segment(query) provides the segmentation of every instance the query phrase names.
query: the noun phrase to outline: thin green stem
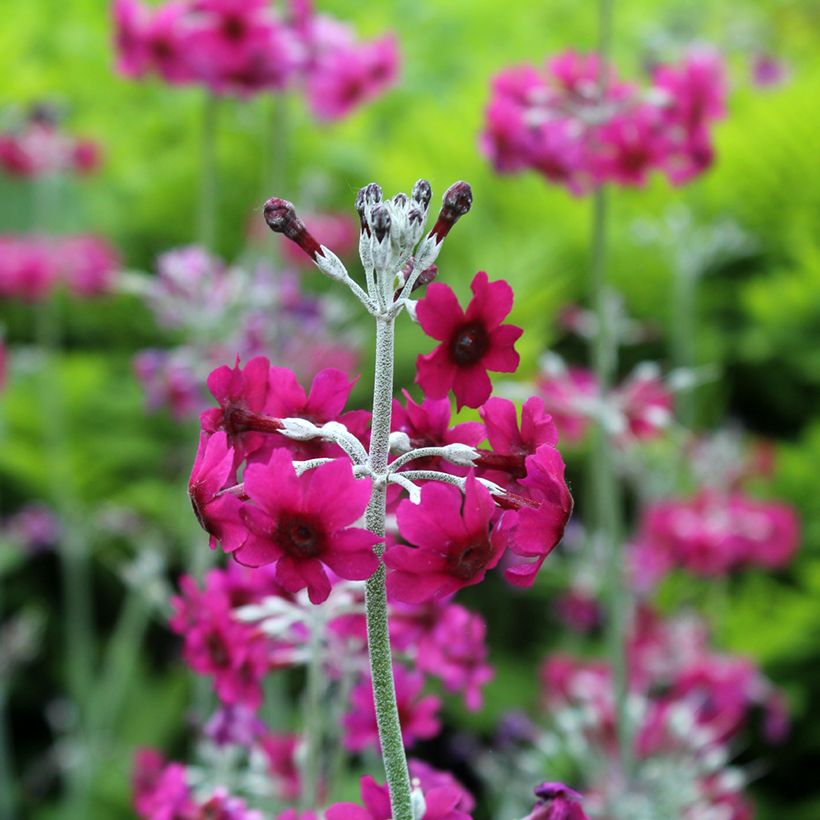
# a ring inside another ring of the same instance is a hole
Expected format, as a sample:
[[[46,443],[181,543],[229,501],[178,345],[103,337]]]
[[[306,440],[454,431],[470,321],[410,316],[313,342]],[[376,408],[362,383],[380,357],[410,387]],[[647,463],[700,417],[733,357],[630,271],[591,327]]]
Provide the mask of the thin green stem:
[[[413,820],[410,782],[396,699],[388,624],[385,565],[381,561],[379,567],[366,584],[366,608],[369,656],[377,721],[384,765],[390,793],[393,820]],[[387,466],[392,405],[394,354],[394,319],[377,319],[375,378],[369,461],[369,465],[376,475],[383,475]],[[371,498],[365,514],[365,522],[368,529],[381,538],[385,535],[386,489],[383,483],[374,480]]]
[[[695,366],[696,306],[697,277],[694,270],[681,259],[678,259],[673,272],[671,342],[672,361],[675,368],[689,370]],[[693,388],[678,392],[676,403],[679,421],[687,428],[691,428],[696,414],[696,396]]]
[[[0,669],[0,820],[14,820],[15,814],[13,759],[7,724],[7,708],[8,690],[11,683],[7,669]],[[0,626],[2,626],[3,609],[0,601]],[[0,593],[2,590],[2,578],[0,578]]]
[[[307,667],[306,690],[304,700],[304,726],[305,752],[302,775],[301,808],[306,809],[316,809],[318,804],[323,742],[322,696],[323,692],[323,642],[324,623],[321,613],[321,607],[317,607],[312,613],[312,620],[310,624],[309,659]]]
[[[622,499],[616,471],[615,457],[610,436],[600,419],[593,430],[591,473],[595,537],[602,541],[605,550],[607,570],[607,650],[611,665],[621,766],[628,779],[632,768],[632,736],[628,712],[627,632],[630,619],[631,601],[624,574],[622,549],[623,539]],[[608,308],[607,276],[608,190],[601,185],[593,195],[591,253],[590,296],[596,318],[596,331],[591,342],[591,356],[601,396],[605,397],[612,386],[618,363],[618,343],[611,325]],[[606,96],[612,35],[612,0],[599,0],[599,99],[604,100]]]
[[[214,251],[216,243],[216,223],[218,188],[217,138],[218,126],[219,99],[207,91],[203,102],[200,144],[200,186],[197,213],[198,223],[197,228],[199,243],[209,251]]]

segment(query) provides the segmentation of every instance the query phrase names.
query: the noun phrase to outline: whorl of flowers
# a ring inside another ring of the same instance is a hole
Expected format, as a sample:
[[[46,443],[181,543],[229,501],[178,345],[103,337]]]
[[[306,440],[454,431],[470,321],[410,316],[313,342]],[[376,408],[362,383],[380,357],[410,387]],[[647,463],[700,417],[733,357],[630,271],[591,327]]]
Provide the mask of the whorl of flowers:
[[[13,121],[9,127],[0,131],[0,171],[11,176],[28,178],[61,173],[90,174],[97,170],[102,160],[100,145],[90,139],[73,137],[61,130],[55,114],[48,106],[35,106],[27,116],[19,121]]]
[[[136,0],[115,0],[113,7],[119,72],[134,79],[154,72],[171,85],[204,84],[213,94],[247,96],[262,92],[278,92],[294,87],[303,88],[314,115],[321,119],[335,119],[349,114],[354,108],[378,96],[395,81],[398,69],[398,53],[394,38],[389,35],[369,42],[359,42],[350,26],[327,16],[315,14],[309,2],[293,0],[284,16],[276,13],[268,0],[173,0],[157,7],[149,7]]]
[[[91,297],[105,294],[111,290],[120,265],[118,253],[104,239],[91,235],[79,235],[50,237],[31,235],[0,235],[0,297],[36,302],[45,299],[57,288],[62,287],[77,297]]]
[[[597,54],[561,53],[549,59],[543,67],[524,65],[504,69],[494,79],[480,146],[500,174],[532,170],[580,196],[605,183],[641,187],[653,171],[661,171],[675,184],[683,184],[707,169],[715,158],[710,127],[724,114],[726,90],[723,65],[717,53],[700,48],[689,53],[679,65],[656,65],[646,88],[622,80],[611,65],[603,65]]]
[[[259,356],[243,366],[223,367],[212,373],[208,385],[220,407],[203,413],[200,448],[189,485],[192,502],[202,525],[238,562],[253,566],[276,565],[276,581],[292,593],[306,587],[316,604],[326,599],[330,590],[329,571],[347,580],[366,580],[377,567],[372,540],[356,524],[368,502],[371,482],[385,482],[411,496],[397,507],[398,530],[405,543],[389,545],[384,559],[390,571],[387,585],[393,599],[414,604],[441,597],[478,582],[509,551],[515,559],[505,574],[513,584],[530,585],[548,553],[560,539],[572,506],[551,421],[541,412],[534,427],[525,412],[526,438],[518,432],[515,406],[498,400],[484,404],[488,430],[503,416],[504,434],[488,434],[498,449],[481,450],[472,445],[436,440],[445,430],[412,442],[401,414],[390,445],[395,453],[384,474],[373,473],[365,446],[369,413],[343,411],[352,386],[339,371],[321,371],[307,394],[289,369],[272,367]],[[521,330],[499,323],[512,306],[509,286],[479,274],[473,282],[474,300],[464,313],[448,286],[436,283],[420,303],[408,298],[418,285],[431,281],[442,241],[472,202],[467,183],[456,183],[446,193],[434,227],[425,236],[424,225],[431,197],[429,184],[421,179],[411,193],[385,200],[376,184],[361,189],[357,202],[362,227],[360,248],[368,292],[352,280],[338,257],[313,237],[288,201],[271,199],[264,208],[269,227],[298,244],[327,276],[347,284],[372,315],[393,317],[404,308],[443,343],[426,361],[436,371],[436,396],[443,399],[450,385],[459,402],[475,406],[486,403],[491,387],[486,370],[513,370],[519,360],[512,347]],[[460,469],[427,469],[430,457]],[[500,302],[492,297],[494,286],[505,293]]]

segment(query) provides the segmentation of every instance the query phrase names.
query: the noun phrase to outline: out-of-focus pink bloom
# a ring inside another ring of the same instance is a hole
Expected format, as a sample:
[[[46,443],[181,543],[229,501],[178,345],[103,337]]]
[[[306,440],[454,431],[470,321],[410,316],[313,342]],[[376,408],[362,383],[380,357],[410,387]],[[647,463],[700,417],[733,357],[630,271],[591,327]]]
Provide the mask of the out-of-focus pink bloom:
[[[299,734],[266,734],[261,741],[261,746],[268,760],[270,772],[274,780],[277,796],[284,801],[290,801],[298,798],[301,788],[300,771],[296,758],[296,753],[300,740]]]
[[[562,442],[577,443],[585,437],[590,421],[590,409],[598,395],[598,387],[596,377],[591,371],[581,368],[567,368],[544,374],[538,379],[538,387],[546,408],[557,428]]]
[[[425,678],[421,673],[408,671],[404,666],[394,665],[394,675],[397,703],[404,742],[409,748],[417,741],[434,737],[440,730],[439,712],[441,705],[440,699],[433,695],[421,696]],[[351,751],[360,751],[369,747],[378,748],[379,740],[375,709],[372,681],[366,677],[351,693],[351,709],[341,720],[345,729],[344,746]]]
[[[62,528],[59,520],[54,511],[44,504],[36,503],[31,503],[22,508],[14,514],[7,518],[3,525],[3,529],[8,538],[27,552],[33,554],[39,553],[52,548],[58,544],[62,534]]]
[[[588,633],[600,626],[602,619],[602,612],[601,607],[595,598],[587,595],[579,591],[571,590],[557,598],[554,605],[557,614],[561,621],[575,631],[582,633]]]
[[[59,285],[65,286],[70,293],[86,298],[106,293],[110,290],[119,265],[119,258],[113,248],[103,239],[89,235],[54,237],[0,235],[0,297],[17,298],[32,302],[44,299]]]
[[[750,72],[753,84],[760,88],[773,88],[781,86],[789,80],[789,69],[782,60],[769,54],[759,53],[752,58],[750,65]]]
[[[659,553],[659,569],[680,567],[699,575],[722,574],[743,566],[756,565],[772,568],[784,566],[793,556],[799,541],[799,524],[793,508],[781,503],[753,499],[737,491],[726,494],[705,490],[690,499],[656,502],[645,511],[639,538],[642,554],[652,549]]]
[[[214,743],[219,746],[236,745],[250,748],[265,732],[265,725],[258,718],[254,710],[243,704],[224,705],[216,711],[204,728],[204,734]]]
[[[524,820],[589,820],[581,805],[582,795],[561,783],[545,782],[535,788],[534,792],[537,799],[537,802],[532,811]]]
[[[184,767],[177,763],[167,763],[161,755],[153,750],[143,749],[137,753],[133,778],[134,806],[137,813],[144,820],[170,820],[181,817],[196,817],[197,807],[189,787]]]
[[[713,156],[709,126],[724,114],[725,83],[720,61],[714,53],[703,50],[690,53],[681,66],[660,66],[655,72],[652,86],[645,91],[619,79],[611,66],[601,66],[599,56],[568,51],[551,58],[543,69],[521,65],[501,71],[493,80],[480,145],[499,173],[514,173],[530,169],[580,196],[602,184],[614,182],[626,186],[642,186],[652,171],[663,170],[674,183],[683,183],[709,166]]]
[[[453,390],[459,410],[462,406],[479,407],[489,398],[492,387],[487,371],[511,373],[517,369],[520,359],[513,346],[523,331],[516,326],[501,324],[512,308],[513,294],[509,285],[503,280],[490,283],[486,272],[479,271],[470,285],[474,295],[466,310],[462,310],[452,290],[441,282],[428,285],[426,296],[417,304],[417,314],[420,325],[427,335],[442,342],[433,352],[417,359],[417,381],[427,396],[436,399],[445,398],[449,390]]]
[[[337,119],[345,116],[361,104],[378,96],[395,83],[398,73],[398,48],[394,37],[389,35],[373,41],[363,43],[313,42],[318,47],[309,67],[306,85],[309,105],[317,118],[327,120]]]
[[[671,392],[652,368],[643,367],[635,370],[613,393],[613,401],[620,410],[626,422],[628,436],[639,440],[654,438],[671,423],[673,416],[674,399]]]
[[[482,704],[482,688],[493,676],[493,670],[487,663],[486,624],[482,618],[458,605],[452,604],[446,608],[434,629],[419,641],[416,662],[418,669],[426,673],[440,678],[449,692],[462,692],[467,708],[473,711],[480,709]]]
[[[309,232],[323,245],[334,250],[338,256],[345,258],[357,248],[359,229],[355,221],[343,213],[318,213],[303,215],[303,219]],[[310,258],[295,243],[282,237],[281,242],[281,247],[283,255],[289,264],[299,268],[311,269],[314,267]],[[254,225],[259,223],[259,219],[254,219]],[[266,237],[268,232],[266,228]]]
[[[467,791],[455,777],[448,772],[439,770],[420,760],[410,759],[408,762],[409,772],[412,780],[418,783],[426,797],[435,789],[447,789],[451,795],[459,795],[454,806],[461,811],[469,813],[475,808],[476,803],[471,793]],[[428,813],[433,810],[428,801]],[[451,820],[458,820],[454,816]]]
[[[194,415],[202,408],[202,399],[198,377],[189,367],[175,361],[173,356],[164,350],[147,349],[138,353],[133,360],[134,371],[145,392],[147,406],[152,412],[164,407],[169,408],[174,418],[181,421]]]

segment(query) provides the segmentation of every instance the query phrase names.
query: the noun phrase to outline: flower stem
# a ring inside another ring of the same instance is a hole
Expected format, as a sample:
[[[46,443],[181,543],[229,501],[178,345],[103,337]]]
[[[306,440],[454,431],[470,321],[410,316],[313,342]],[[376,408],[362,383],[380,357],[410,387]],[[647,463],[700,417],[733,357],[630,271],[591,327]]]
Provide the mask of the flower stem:
[[[393,820],[413,820],[410,782],[396,699],[388,624],[385,565],[381,561],[379,567],[366,584],[366,607],[369,655],[377,721],[384,765],[390,793]],[[377,321],[375,375],[369,465],[376,475],[384,474],[387,466],[392,407],[394,352],[394,320],[380,317]],[[386,488],[382,482],[374,481],[371,499],[365,514],[366,527],[380,538],[385,535]]]
[[[304,701],[305,720],[304,725],[305,751],[302,773],[301,804],[303,809],[314,809],[318,807],[322,748],[322,714],[323,642],[324,622],[320,606],[312,612],[312,620],[310,625],[309,659],[306,671],[306,689]]]
[[[6,669],[0,669],[0,820],[12,820],[15,816],[14,784],[12,750],[9,738],[7,720],[7,708],[8,692],[11,683],[10,676]],[[2,626],[3,611],[0,604],[0,626]]]
[[[198,223],[197,228],[199,243],[207,250],[213,252],[216,244],[216,221],[218,188],[217,181],[217,154],[216,150],[219,102],[218,98],[206,92],[202,112],[200,152],[200,187],[197,213]]]

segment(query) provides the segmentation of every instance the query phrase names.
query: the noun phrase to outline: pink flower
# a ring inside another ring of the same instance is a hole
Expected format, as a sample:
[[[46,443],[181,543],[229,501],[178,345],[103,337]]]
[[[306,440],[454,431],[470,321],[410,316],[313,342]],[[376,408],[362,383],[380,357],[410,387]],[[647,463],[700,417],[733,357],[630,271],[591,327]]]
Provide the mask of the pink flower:
[[[589,406],[598,396],[597,379],[591,371],[581,368],[569,368],[543,374],[538,381],[538,387],[546,408],[557,428],[562,440],[572,443],[578,442],[584,438],[589,426]]]
[[[433,630],[418,642],[417,669],[439,677],[448,691],[463,693],[465,704],[470,711],[481,709],[482,701],[481,687],[493,678],[493,669],[487,664],[486,625],[481,617],[457,605],[450,605],[443,612],[440,620]]]
[[[479,407],[488,399],[492,389],[487,371],[514,372],[520,363],[513,345],[523,332],[517,326],[500,324],[512,308],[513,292],[505,281],[490,282],[484,271],[476,273],[471,286],[474,295],[466,311],[462,310],[452,290],[442,283],[433,283],[428,286],[425,298],[419,301],[417,308],[418,319],[424,332],[443,343],[431,353],[417,359],[417,381],[427,395],[435,399],[443,399],[452,388],[459,410],[462,406]]]
[[[287,591],[294,592],[307,587],[311,603],[322,603],[329,595],[331,587],[327,569],[348,580],[366,580],[377,569],[379,561],[372,549],[379,539],[367,530],[349,526],[361,517],[370,499],[370,481],[354,479],[349,461],[343,458],[320,466],[299,477],[295,473],[289,451],[276,449],[267,465],[250,464],[245,471],[244,484],[247,495],[258,506],[244,505],[241,516],[248,529],[247,541],[235,552],[236,561],[253,568],[276,562],[276,580]]]
[[[499,537],[505,539],[510,551],[515,555],[526,560],[505,570],[505,579],[517,586],[531,586],[545,559],[561,539],[573,508],[573,501],[564,477],[565,466],[559,451],[549,444],[544,444],[525,460],[526,476],[519,481],[530,503],[504,512],[498,527]]]
[[[596,599],[581,592],[570,590],[557,598],[555,602],[555,609],[560,620],[570,628],[581,633],[588,633],[599,627],[602,621],[602,609]]]
[[[485,427],[479,422],[465,422],[450,426],[452,408],[448,398],[436,399],[425,398],[421,404],[415,403],[408,392],[404,389],[405,406],[394,400],[391,422],[392,430],[406,433],[413,448],[440,447],[455,443],[461,443],[475,447],[485,438]],[[413,459],[408,468],[440,470],[457,474],[463,474],[463,470],[439,458]]]
[[[425,817],[442,815],[442,820],[471,820],[465,815],[450,815],[432,805],[431,797],[434,790],[446,790],[446,800],[450,805],[448,811],[455,809],[465,813],[471,812],[475,807],[475,799],[451,773],[436,769],[423,761],[410,758],[408,762],[409,771],[412,781],[418,783],[427,801],[427,813]]]
[[[580,805],[582,798],[580,794],[561,783],[546,782],[535,788],[534,792],[538,800],[532,811],[524,820],[588,820],[587,816]]]
[[[202,527],[210,536],[210,546],[214,550],[218,541],[225,552],[233,552],[244,543],[247,533],[240,518],[241,502],[235,495],[220,492],[230,483],[234,473],[235,453],[229,446],[225,432],[219,432],[209,437],[204,432],[200,438],[200,444],[189,481],[188,492],[197,519]]]
[[[388,35],[368,43],[342,42],[330,40],[313,42],[318,51],[310,64],[307,79],[307,90],[309,106],[317,118],[327,120],[338,119],[348,114],[356,107],[381,94],[395,82],[398,74],[398,50],[394,37]]]
[[[674,404],[672,393],[651,369],[637,368],[630,377],[623,382],[614,393],[613,399],[625,417],[628,428],[628,433],[633,439],[644,440],[651,439],[668,427],[673,418]]]
[[[147,71],[150,59],[150,54],[147,47],[146,37],[150,14],[149,10],[136,0],[115,0],[112,6],[115,31],[115,41],[117,53],[117,70],[127,77],[139,77]]]
[[[410,747],[417,741],[431,738],[438,734],[440,727],[438,715],[441,705],[440,699],[434,695],[420,696],[424,685],[424,676],[419,672],[412,672],[399,665],[394,665],[394,679],[397,703],[405,746]],[[351,694],[351,710],[341,719],[345,729],[344,746],[351,751],[360,751],[368,747],[377,748],[379,744],[378,728],[376,719],[372,681],[368,677],[355,687]]]
[[[134,783],[134,806],[137,813],[144,820],[175,820],[179,818],[196,816],[197,808],[188,785],[186,771],[180,763],[168,763],[154,750],[147,749],[138,751],[135,762]]]
[[[253,432],[252,417],[261,414],[266,405],[269,386],[268,382],[270,366],[267,358],[259,356],[250,360],[244,369],[240,368],[238,358],[234,367],[222,366],[213,371],[208,378],[208,388],[220,405],[219,409],[205,410],[201,416],[201,424],[204,432],[213,434],[220,430],[226,432],[229,445],[235,450],[234,463],[238,464],[266,442],[260,432]]]
[[[422,488],[420,505],[405,499],[398,507],[397,516],[400,535],[413,546],[395,544],[385,551],[384,560],[389,570],[387,585],[389,598],[408,603],[417,603],[450,595],[460,589],[481,582],[487,570],[497,566],[506,544],[489,528],[497,510],[490,494],[471,474],[467,476],[464,494],[454,486],[430,482]]]
[[[270,772],[274,780],[277,796],[284,801],[296,800],[299,796],[301,788],[300,770],[296,760],[296,754],[300,739],[299,734],[269,734],[262,738],[261,745],[268,760]]]
[[[80,296],[89,297],[107,293],[112,289],[114,277],[119,268],[119,257],[115,250],[107,243],[98,237],[90,235],[80,235],[62,238],[56,246],[55,251],[64,282],[71,291]]]
[[[58,273],[53,263],[53,256],[47,243],[42,238],[32,237],[0,236],[0,297],[19,298],[31,302],[37,302],[47,297],[57,280]]]

